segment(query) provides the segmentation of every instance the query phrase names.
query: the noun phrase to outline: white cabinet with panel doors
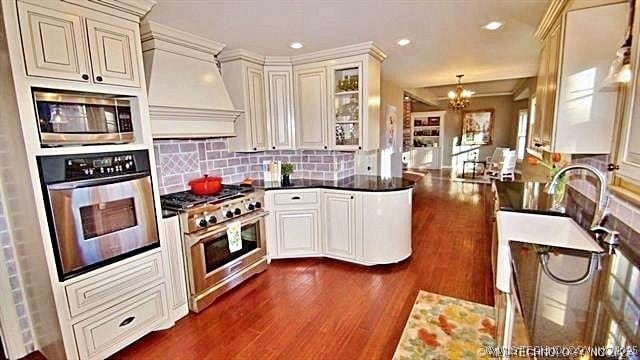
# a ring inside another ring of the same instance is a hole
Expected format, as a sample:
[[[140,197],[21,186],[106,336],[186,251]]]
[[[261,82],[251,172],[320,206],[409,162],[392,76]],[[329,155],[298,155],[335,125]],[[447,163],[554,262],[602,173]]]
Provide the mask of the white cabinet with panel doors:
[[[327,68],[322,64],[308,64],[304,66],[299,66],[294,68],[294,90],[296,122],[297,148],[302,149],[329,149],[328,133],[328,117],[327,113],[328,109],[327,100],[328,96],[327,87]]]
[[[305,257],[328,257],[364,265],[386,264],[402,261],[411,255],[411,224],[412,188],[405,188],[389,191],[358,191],[334,189],[311,188],[305,189],[267,190],[265,194],[265,208],[269,213],[266,219],[266,234],[267,252],[270,259]]]
[[[75,10],[75,7],[66,7],[61,11],[55,2],[38,1],[39,5],[18,1],[18,9],[24,56],[27,75],[102,84],[139,87],[140,83],[138,47],[140,37],[138,23],[100,13],[90,13],[85,10]]]
[[[264,58],[243,50],[235,50],[222,53],[220,57],[223,80],[235,109],[244,110],[236,122],[236,137],[229,138],[229,149],[233,151],[246,152],[266,150],[268,146],[267,123],[267,116],[264,75]]]
[[[530,125],[529,140],[529,151],[535,155],[541,156],[543,152],[551,152],[573,154],[604,154],[610,152],[616,114],[618,97],[617,85],[607,83],[606,78],[611,64],[612,58],[624,40],[628,13],[628,3],[609,3],[581,8],[581,2],[575,2],[566,9],[557,13],[549,12],[543,20],[536,34],[541,39],[543,46],[540,58],[536,94],[536,113]]]
[[[273,150],[290,150],[295,149],[295,122],[293,98],[293,70],[291,65],[270,65],[269,58],[266,58],[264,69],[265,76],[267,117],[267,129],[269,144],[269,148]]]
[[[355,259],[356,255],[356,246],[360,245],[361,241],[361,234],[356,223],[356,207],[355,203],[357,194],[345,191],[327,191],[322,192],[323,227],[322,240],[323,255],[330,257],[348,259]]]

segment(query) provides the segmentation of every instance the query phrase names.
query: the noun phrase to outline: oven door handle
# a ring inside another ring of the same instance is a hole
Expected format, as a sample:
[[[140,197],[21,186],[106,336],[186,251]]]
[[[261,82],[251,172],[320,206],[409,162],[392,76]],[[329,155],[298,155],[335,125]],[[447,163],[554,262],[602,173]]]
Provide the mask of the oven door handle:
[[[218,237],[218,235],[227,231],[227,226],[221,226],[212,231],[208,231],[200,234],[188,235],[187,234],[189,247],[190,247],[200,242],[205,239],[214,238]],[[239,220],[241,223],[241,227],[260,221],[270,213],[267,211],[263,211],[258,214]]]
[[[80,188],[91,187],[110,184],[132,180],[146,177],[150,175],[148,172],[136,172],[138,173],[111,176],[103,178],[81,180],[47,185],[47,189],[56,191],[63,190],[71,190]]]

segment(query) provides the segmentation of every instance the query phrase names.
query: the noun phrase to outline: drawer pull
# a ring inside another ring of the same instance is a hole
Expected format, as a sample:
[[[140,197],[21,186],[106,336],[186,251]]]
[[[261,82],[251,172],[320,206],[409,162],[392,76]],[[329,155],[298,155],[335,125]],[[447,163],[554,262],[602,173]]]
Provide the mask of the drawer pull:
[[[121,327],[127,326],[128,325],[135,320],[135,316],[131,316],[126,318],[118,325]]]
[[[300,200],[301,199],[300,196],[295,196],[291,197],[291,200]]]

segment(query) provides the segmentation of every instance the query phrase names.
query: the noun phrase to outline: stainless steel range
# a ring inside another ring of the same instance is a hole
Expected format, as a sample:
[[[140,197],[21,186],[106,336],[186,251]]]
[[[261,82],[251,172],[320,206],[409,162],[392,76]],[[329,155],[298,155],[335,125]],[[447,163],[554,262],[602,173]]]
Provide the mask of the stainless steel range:
[[[216,298],[253,275],[265,270],[267,266],[264,223],[264,218],[267,214],[263,208],[263,191],[255,191],[251,186],[225,185],[221,193],[215,196],[200,196],[187,191],[164,195],[161,199],[163,209],[178,211],[183,235],[183,246],[190,297],[189,306],[192,311],[199,312],[212,303]],[[227,228],[236,221],[240,223],[242,248],[231,250]]]

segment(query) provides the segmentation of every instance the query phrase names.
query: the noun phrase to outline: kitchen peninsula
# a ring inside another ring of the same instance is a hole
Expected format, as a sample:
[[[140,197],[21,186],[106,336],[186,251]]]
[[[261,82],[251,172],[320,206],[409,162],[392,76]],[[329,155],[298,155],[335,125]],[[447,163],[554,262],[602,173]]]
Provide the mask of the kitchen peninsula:
[[[267,255],[270,259],[305,257],[326,257],[366,265],[386,264],[399,262],[409,257],[412,252],[411,241],[411,226],[413,182],[402,178],[386,178],[360,175],[337,180],[321,180],[293,179],[291,186],[283,186],[278,182],[260,182],[255,185],[265,190],[265,207],[269,214],[266,221]]]

